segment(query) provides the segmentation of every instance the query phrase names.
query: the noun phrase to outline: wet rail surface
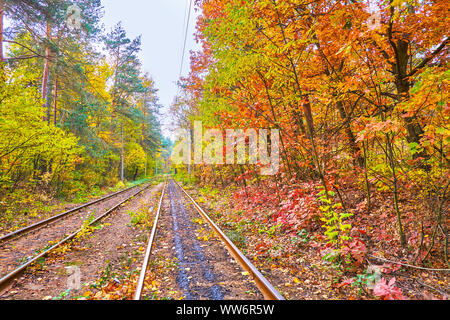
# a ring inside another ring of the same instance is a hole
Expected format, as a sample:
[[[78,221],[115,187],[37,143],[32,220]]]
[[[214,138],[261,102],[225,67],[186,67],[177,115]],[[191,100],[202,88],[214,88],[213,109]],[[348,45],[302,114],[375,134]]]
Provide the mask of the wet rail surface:
[[[236,262],[224,246],[222,242],[207,225],[176,184],[170,178],[166,187],[166,194],[163,201],[160,222],[160,228],[155,239],[155,248],[159,255],[163,250],[166,257],[170,256],[176,258],[178,267],[175,274],[177,290],[183,293],[185,300],[242,300],[263,299],[263,295],[259,291],[253,280]],[[143,300],[147,294],[151,297],[151,292],[143,291]],[[204,234],[208,234],[207,239],[203,238]]]
[[[175,248],[176,257],[181,266],[177,279],[177,281],[185,293],[188,300],[198,299],[202,297],[207,297],[213,300],[222,300],[224,297],[224,290],[217,282],[213,265],[206,259],[201,246],[195,236],[195,228],[193,224],[192,219],[188,214],[182,202],[181,196],[174,183],[171,180],[169,184],[170,211],[173,221],[173,225]],[[192,274],[192,278],[189,278],[187,270],[195,270]]]

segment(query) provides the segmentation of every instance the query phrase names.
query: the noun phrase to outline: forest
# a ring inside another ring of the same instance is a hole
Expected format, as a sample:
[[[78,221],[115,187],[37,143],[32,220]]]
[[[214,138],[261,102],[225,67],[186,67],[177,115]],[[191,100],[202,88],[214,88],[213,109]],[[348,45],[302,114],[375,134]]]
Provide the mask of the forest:
[[[178,188],[170,179],[180,181],[236,245],[271,279],[284,297],[295,299],[448,299],[449,253],[450,118],[449,95],[449,6],[446,0],[195,0],[185,2],[189,13],[196,12],[194,38],[199,47],[189,51],[189,71],[175,80],[179,90],[165,114],[157,85],[139,58],[142,37],[130,38],[121,22],[108,31],[103,24],[103,0],[0,0],[0,231],[12,231],[54,211],[62,204],[82,204],[94,197],[154,180],[162,194],[159,204],[176,219]],[[241,141],[247,150],[242,161],[213,163],[204,161],[184,163],[171,161],[170,155],[181,138],[161,127],[161,118],[172,120],[172,131],[210,133],[204,141],[191,140],[204,156],[237,149],[237,143],[214,149],[207,142],[228,140],[227,130],[279,132],[279,142],[272,133],[265,146],[274,158],[274,149],[279,148],[279,162],[274,174],[260,174],[266,163],[256,161],[250,151],[253,145],[249,134]],[[112,286],[111,281],[94,298],[126,298],[124,283]],[[127,211],[133,220],[124,227],[140,225],[149,232],[151,225],[140,215],[157,207],[149,204],[137,214]],[[197,240],[206,242],[215,237],[203,229],[204,220],[194,218],[188,223],[201,226]],[[147,288],[157,288],[165,282],[153,274]],[[79,294],[83,299],[95,296],[90,291]],[[135,275],[127,273],[128,280],[136,285]],[[171,205],[162,200],[166,193]]]
[[[285,237],[315,234],[322,239],[320,253],[343,272],[358,269],[363,276],[370,256],[383,257],[413,265],[449,269],[449,136],[448,3],[444,1],[387,0],[377,1],[307,1],[243,0],[239,1],[205,0],[196,2],[201,12],[196,25],[196,37],[202,49],[191,54],[191,72],[181,80],[183,91],[172,106],[172,113],[180,127],[191,130],[195,121],[202,121],[203,127],[224,130],[228,128],[250,129],[275,128],[280,131],[280,169],[276,175],[263,177],[258,174],[258,164],[180,166],[185,180],[208,186],[230,189],[230,205],[237,212],[234,222],[247,224],[247,230],[257,229],[254,225],[264,224],[266,229],[275,230]],[[273,247],[278,241],[259,242],[254,248],[263,256],[277,258],[290,255],[289,250],[273,253]],[[345,286],[356,282],[355,276],[341,282]],[[387,288],[384,297],[393,297]],[[393,281],[389,287],[394,292]]]
[[[147,171],[152,174],[164,143],[157,117],[160,107],[154,82],[149,74],[144,73],[137,55],[141,48],[141,38],[130,39],[119,22],[111,32],[104,31],[101,24],[102,8],[99,0],[75,2],[83,13],[82,22],[65,23],[81,13],[77,11],[67,12],[73,2],[67,1],[24,1],[0,1],[0,41],[3,45],[0,54],[0,102],[2,113],[0,120],[0,209],[7,220],[15,210],[20,210],[29,203],[37,201],[44,203],[51,198],[80,199],[105,187],[112,187],[144,177]],[[7,26],[3,23],[6,19],[11,23]]]

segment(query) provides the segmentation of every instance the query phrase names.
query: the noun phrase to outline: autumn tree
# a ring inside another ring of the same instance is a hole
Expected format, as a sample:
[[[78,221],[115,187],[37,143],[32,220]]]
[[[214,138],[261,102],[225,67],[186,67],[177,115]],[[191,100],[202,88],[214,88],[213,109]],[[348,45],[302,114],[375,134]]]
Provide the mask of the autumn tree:
[[[442,241],[444,256],[447,261],[448,236],[442,220],[448,189],[448,131],[448,109],[446,105],[448,78],[448,21],[445,1],[307,1],[245,0],[234,2],[218,0],[197,1],[202,13],[198,20],[196,37],[203,49],[191,55],[191,72],[182,82],[184,89],[172,107],[182,126],[201,119],[204,126],[219,128],[276,128],[280,130],[282,169],[277,175],[263,179],[267,186],[274,184],[277,195],[308,179],[320,182],[322,192],[317,198],[341,209],[333,219],[337,221],[354,204],[346,203],[345,188],[355,187],[362,191],[366,199],[365,214],[373,210],[376,194],[390,195],[392,218],[402,247],[411,248],[428,256],[436,241],[431,241],[428,250],[407,235],[417,234],[417,222],[428,227],[419,231],[423,240],[426,233],[436,239],[439,230],[444,230]],[[248,190],[251,180],[260,184],[260,179],[250,179],[252,168],[245,166],[238,171],[219,168],[225,178],[243,182],[242,188]],[[429,201],[412,201],[427,214],[411,214],[402,202],[406,199],[426,199]],[[198,171],[200,175],[210,175],[212,171],[207,168]],[[317,212],[318,217],[328,216],[326,212]]]

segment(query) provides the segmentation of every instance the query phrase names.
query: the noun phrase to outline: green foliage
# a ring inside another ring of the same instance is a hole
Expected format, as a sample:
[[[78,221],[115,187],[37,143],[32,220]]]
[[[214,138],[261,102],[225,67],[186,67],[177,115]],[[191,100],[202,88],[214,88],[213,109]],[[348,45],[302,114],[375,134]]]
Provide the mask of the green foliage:
[[[247,240],[244,233],[239,229],[237,228],[233,230],[226,230],[225,233],[230,240],[237,246],[242,249],[247,247]]]
[[[174,176],[175,180],[182,182],[185,185],[192,185],[197,183],[198,182],[198,178],[195,175],[191,174],[191,175],[187,172],[183,170],[177,170],[177,172]]]
[[[156,114],[159,108],[157,90],[151,77],[143,72],[137,54],[140,49],[140,39],[131,40],[127,38],[125,30],[119,25],[107,36],[102,36],[100,27],[101,5],[100,0],[82,0],[75,3],[82,11],[82,28],[75,32],[66,28],[58,29],[64,24],[65,12],[72,3],[66,0],[48,7],[37,1],[6,1],[6,15],[12,22],[9,28],[7,50],[2,52],[7,62],[0,66],[0,189],[0,209],[4,209],[1,219],[12,220],[14,211],[35,209],[28,208],[29,204],[17,203],[13,194],[22,194],[21,190],[45,196],[44,204],[55,197],[82,202],[87,201],[91,195],[97,195],[106,187],[124,188],[124,183],[119,184],[121,153],[123,148],[125,179],[130,180],[142,179],[147,163],[160,151],[162,136]],[[110,55],[104,56],[97,51],[99,41],[104,41]],[[48,53],[53,59],[44,59]],[[51,35],[46,27],[51,26]],[[47,74],[47,83],[42,82]],[[43,93],[45,83],[48,88]]]
[[[270,226],[264,225],[265,224],[260,224],[258,229],[258,233],[261,234],[268,234],[266,235],[270,238],[274,238],[277,233],[278,233],[282,226],[282,224],[278,224]]]
[[[31,80],[27,70],[18,68],[13,71],[7,70],[7,76],[10,80],[9,84],[3,87],[2,112],[0,116],[0,184],[10,186],[17,182],[18,176],[23,180],[34,181],[44,187],[48,187],[53,182],[61,182],[71,179],[71,173],[74,169],[76,164],[83,160],[79,157],[83,152],[83,148],[78,145],[76,137],[42,121],[43,112],[40,100],[35,98],[38,94],[35,87],[21,87]]]
[[[62,292],[57,296],[52,298],[52,300],[65,300],[68,296],[70,294],[70,290],[72,289],[66,289],[66,290]]]
[[[125,184],[121,181],[118,181],[115,186],[115,189],[118,190],[125,188]]]
[[[319,219],[324,222],[323,227],[327,230],[323,233],[327,236],[329,244],[340,246],[346,241],[350,239],[349,234],[352,226],[348,223],[345,223],[348,218],[352,216],[352,214],[343,212],[337,212],[336,209],[342,207],[342,203],[337,203],[332,205],[331,197],[335,196],[333,191],[328,191],[328,197],[324,188],[322,188],[318,194],[319,198],[318,199],[322,204],[319,208],[323,216]]]
[[[142,208],[136,212],[131,211],[127,211],[127,214],[131,217],[130,224],[135,226],[145,224],[147,221],[148,223],[148,212],[146,208]]]
[[[134,180],[135,179],[144,173],[145,168],[146,164],[146,155],[144,149],[137,143],[128,143],[125,147],[125,151],[127,156],[125,160],[126,173],[126,177]]]
[[[214,188],[210,186],[207,185],[199,189],[199,192],[203,194],[212,196],[213,197],[219,193],[220,193],[220,190],[216,188]]]

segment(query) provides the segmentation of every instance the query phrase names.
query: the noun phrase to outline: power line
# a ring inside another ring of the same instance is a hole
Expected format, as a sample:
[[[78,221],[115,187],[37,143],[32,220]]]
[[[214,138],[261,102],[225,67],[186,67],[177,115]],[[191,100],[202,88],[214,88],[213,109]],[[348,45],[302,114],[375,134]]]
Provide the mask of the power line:
[[[188,1],[186,0],[185,1],[184,15],[182,27],[182,31],[181,35],[183,36],[185,32],[185,27],[187,15],[188,7]]]
[[[181,79],[181,76],[183,68],[185,51],[187,38],[187,35],[189,28],[190,17],[192,4],[192,0],[190,0],[189,7],[188,16],[187,16],[185,32],[184,37],[184,41],[183,48],[182,52],[180,69],[179,76]]]

